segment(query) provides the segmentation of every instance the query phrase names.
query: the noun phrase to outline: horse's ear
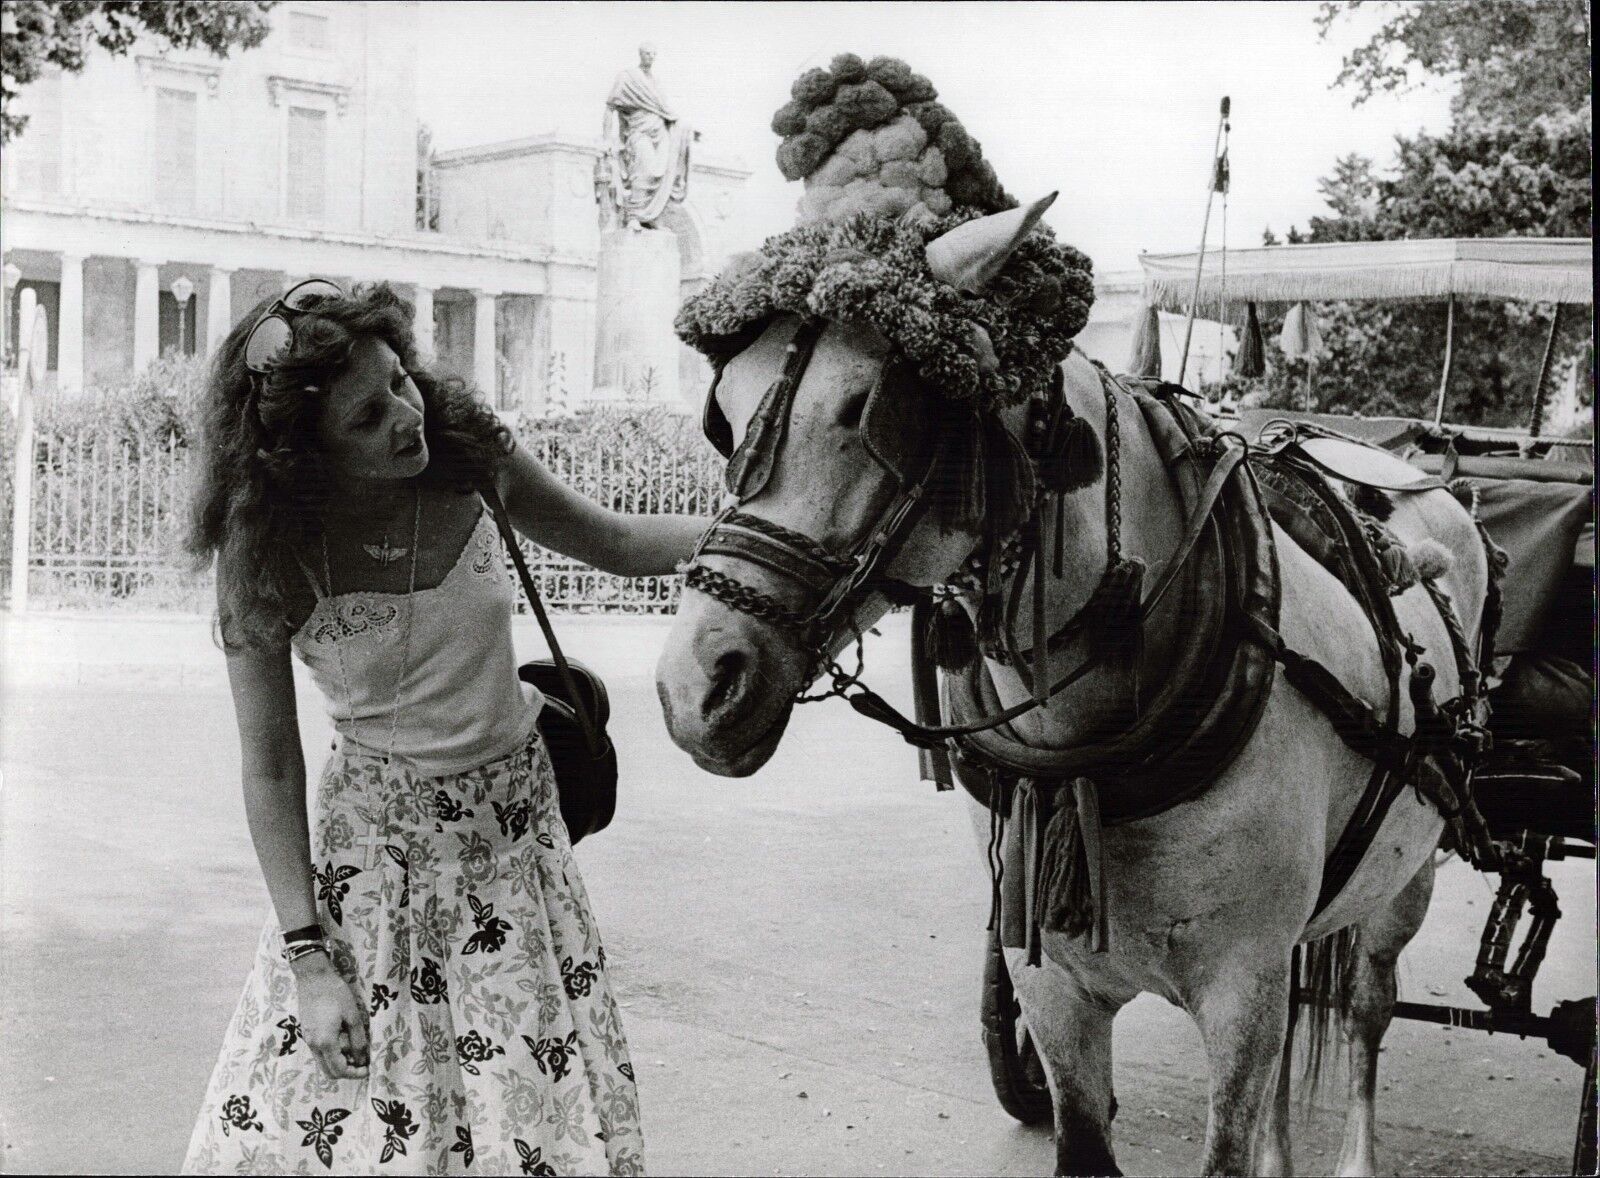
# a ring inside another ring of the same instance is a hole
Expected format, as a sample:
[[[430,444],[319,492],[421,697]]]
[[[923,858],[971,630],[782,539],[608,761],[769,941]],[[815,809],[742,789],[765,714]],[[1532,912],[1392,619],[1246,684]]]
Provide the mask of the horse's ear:
[[[934,277],[968,293],[978,293],[998,274],[1011,254],[1034,227],[1059,194],[1053,192],[1027,206],[1008,210],[964,223],[927,243],[925,248],[927,260]]]

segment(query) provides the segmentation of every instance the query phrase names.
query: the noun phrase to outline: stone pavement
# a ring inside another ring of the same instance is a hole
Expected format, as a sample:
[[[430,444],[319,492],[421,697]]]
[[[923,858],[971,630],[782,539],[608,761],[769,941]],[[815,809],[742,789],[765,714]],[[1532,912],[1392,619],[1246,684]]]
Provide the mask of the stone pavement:
[[[650,1169],[677,1174],[1027,1174],[1053,1169],[1049,1134],[1016,1126],[997,1106],[990,1090],[978,1025],[978,977],[988,890],[963,799],[916,781],[912,751],[835,701],[801,709],[774,761],[751,780],[712,779],[669,743],[652,690],[662,619],[560,618],[563,638],[611,684],[622,767],[622,801],[613,827],[578,850],[604,934],[639,1077]],[[267,907],[239,802],[237,748],[222,664],[203,619],[0,615],[0,1108],[0,1172],[169,1173],[177,1164]],[[1384,1056],[1379,1165],[1399,1173],[1566,1173],[1580,1073],[1536,1044],[1397,1023]],[[1118,1158],[1127,1173],[1183,1174],[1197,1166],[1204,1123],[1204,1059],[1189,1019],[1155,998],[1142,998],[1117,1020]],[[1401,965],[1407,997],[1459,1001],[1491,888],[1456,862],[1445,866],[1433,914]],[[1558,864],[1564,914],[1536,1005],[1593,992],[1593,875],[1589,864]],[[873,681],[897,704],[907,701],[904,619],[891,619],[867,652]],[[1319,1109],[1295,1133],[1301,1172],[1325,1172],[1337,1147],[1338,1119]],[[329,746],[321,705],[308,696],[300,712],[312,772]],[[530,623],[517,631],[524,655],[539,648]]]

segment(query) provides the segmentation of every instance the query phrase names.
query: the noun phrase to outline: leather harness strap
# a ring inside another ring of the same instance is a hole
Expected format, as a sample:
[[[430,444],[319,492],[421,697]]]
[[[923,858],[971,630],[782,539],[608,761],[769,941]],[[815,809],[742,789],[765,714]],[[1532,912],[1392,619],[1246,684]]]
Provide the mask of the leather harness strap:
[[[977,734],[1005,725],[1038,708],[1095,669],[1102,660],[1092,654],[1054,682],[1044,691],[975,722],[925,726],[903,715],[875,693],[864,687],[848,699],[855,710],[896,730],[911,744],[931,748],[953,738]],[[1204,485],[1187,522],[1184,533],[1153,591],[1141,601],[1140,617],[1147,620],[1188,563],[1201,536],[1212,519],[1223,492],[1247,454],[1242,445],[1230,448],[1213,468]],[[1048,640],[1054,645],[1063,634],[1078,635],[1086,623],[1081,610]]]

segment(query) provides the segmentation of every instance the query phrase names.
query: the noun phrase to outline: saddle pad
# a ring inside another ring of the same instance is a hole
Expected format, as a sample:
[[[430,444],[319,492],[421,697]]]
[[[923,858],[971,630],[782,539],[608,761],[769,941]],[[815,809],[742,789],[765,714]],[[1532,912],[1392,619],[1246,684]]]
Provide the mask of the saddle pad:
[[[1269,516],[1291,539],[1335,577],[1360,601],[1364,596],[1359,582],[1363,567],[1371,567],[1353,559],[1337,519],[1323,497],[1313,494],[1306,481],[1315,479],[1338,494],[1335,484],[1315,471],[1269,454],[1251,460]],[[1352,503],[1345,504],[1359,524],[1385,583],[1372,589],[1393,595],[1417,583],[1417,574],[1403,543],[1378,520]]]

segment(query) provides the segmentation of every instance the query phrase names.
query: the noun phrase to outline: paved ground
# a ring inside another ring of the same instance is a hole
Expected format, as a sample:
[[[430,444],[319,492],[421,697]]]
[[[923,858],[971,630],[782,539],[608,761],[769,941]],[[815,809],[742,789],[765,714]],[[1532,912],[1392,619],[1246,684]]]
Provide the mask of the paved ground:
[[[978,969],[987,891],[962,800],[916,782],[912,752],[835,702],[802,710],[773,763],[754,779],[730,783],[703,775],[668,742],[649,682],[662,624],[590,619],[563,624],[572,647],[609,679],[621,749],[624,794],[616,824],[578,852],[613,963],[639,1078],[652,1171],[711,1174],[1048,1174],[1054,1161],[1048,1134],[1010,1123],[991,1096],[978,1030]],[[5,1172],[166,1173],[176,1166],[267,906],[242,819],[231,711],[219,658],[199,620],[0,617],[0,1088]],[[1537,1044],[1398,1023],[1385,1053],[1379,1163],[1393,1173],[1566,1173],[1580,1072]],[[1203,1055],[1186,1016],[1149,997],[1132,1005],[1117,1022],[1118,1156],[1128,1173],[1181,1174],[1195,1169],[1203,1127]],[[1430,921],[1401,964],[1406,996],[1459,1000],[1490,894],[1487,883],[1455,863],[1446,867]],[[1594,992],[1592,865],[1568,862],[1555,869],[1565,911],[1536,1005]],[[1337,1117],[1320,1108],[1296,1131],[1301,1171],[1325,1173],[1337,1144]],[[892,700],[906,699],[903,627],[891,624],[868,658]],[[310,764],[327,750],[327,727],[315,702],[301,708]]]

